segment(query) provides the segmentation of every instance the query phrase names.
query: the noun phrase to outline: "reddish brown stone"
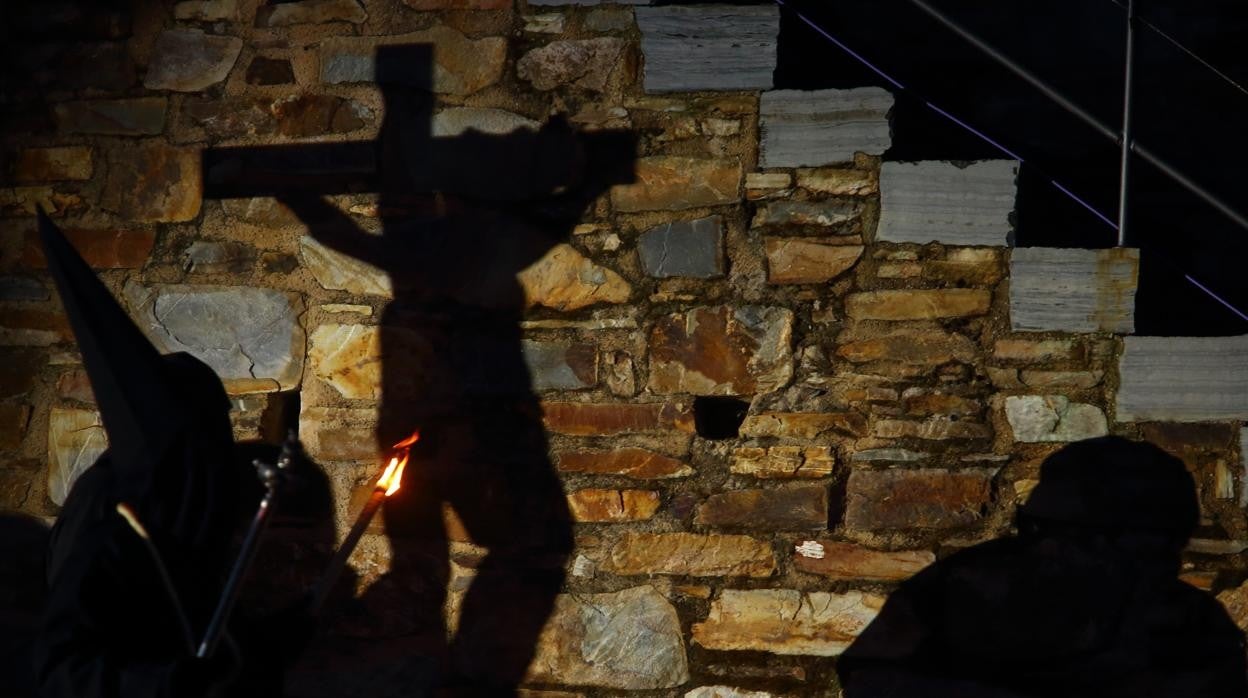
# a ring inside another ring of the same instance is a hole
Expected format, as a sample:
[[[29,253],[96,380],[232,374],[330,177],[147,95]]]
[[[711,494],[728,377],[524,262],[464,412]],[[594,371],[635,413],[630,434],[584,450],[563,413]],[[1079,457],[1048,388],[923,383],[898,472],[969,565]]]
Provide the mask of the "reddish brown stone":
[[[779,489],[755,489],[731,491],[711,496],[696,510],[695,524],[718,526],[732,526],[778,530],[826,529],[828,523],[829,505],[828,489],[822,486],[798,486]]]
[[[908,391],[902,396],[904,408],[907,414],[920,416],[937,415],[977,416],[982,412],[983,406],[979,401],[954,395],[929,392],[915,392]]]
[[[304,94],[296,97],[278,100],[272,104],[271,110],[277,121],[278,133],[283,136],[296,137],[320,136],[329,133],[344,133],[363,128],[366,124],[364,117],[370,114],[362,105],[337,96]]]
[[[861,256],[864,249],[861,245],[829,244],[823,240],[800,238],[768,238],[764,241],[768,262],[768,284],[819,284],[828,282],[852,268]]]
[[[85,370],[81,369],[73,369],[62,374],[57,380],[57,393],[60,398],[79,401],[94,404],[95,400],[89,379]]]
[[[44,364],[45,358],[41,351],[28,349],[11,349],[0,351],[0,400],[26,394],[34,387],[37,382],[40,370]],[[12,311],[5,309],[5,315]]]
[[[929,440],[968,439],[987,439],[992,437],[992,429],[984,424],[938,416],[922,421],[883,419],[876,422],[873,433],[877,437],[890,439],[903,438],[913,438]]]
[[[1195,471],[1220,457],[1226,458],[1234,449],[1239,430],[1235,425],[1217,423],[1213,424],[1149,422],[1141,425],[1140,434],[1142,439],[1153,443],[1184,461],[1189,469]]]
[[[640,158],[636,164],[635,183],[617,186],[611,191],[612,200],[618,210],[628,212],[654,210],[675,210],[735,203],[740,200],[742,169],[739,160],[715,160],[668,156]]]
[[[547,428],[558,433],[573,435],[604,435],[674,429],[690,432],[694,432],[693,415],[688,406],[678,403],[616,404],[590,403],[543,402],[543,419]]]
[[[742,535],[671,533],[626,533],[620,538],[603,565],[605,571],[622,575],[643,575],[660,574],[684,576],[732,576],[765,577],[772,576],[777,566],[770,543]]]
[[[935,555],[929,551],[921,550],[897,551],[879,551],[848,543],[824,540],[803,542],[793,559],[798,570],[838,580],[897,581],[907,579],[935,561]]]
[[[792,375],[791,344],[792,312],[784,309],[747,306],[736,308],[721,306],[697,308],[685,313],[666,316],[655,325],[650,337],[651,362],[649,388],[656,393],[682,392],[705,395],[738,395],[775,390],[786,383]]]
[[[89,265],[97,269],[130,268],[142,268],[148,260],[154,245],[156,234],[154,230],[100,230],[66,229],[65,236]],[[29,268],[46,269],[47,265],[37,233],[32,232],[27,235],[22,254],[22,264]]]
[[[140,146],[129,146],[110,157],[108,173],[101,198],[101,206],[128,220],[147,222],[182,222],[192,220],[198,216],[202,199],[202,181],[198,151],[153,144]]]
[[[991,301],[991,292],[977,289],[948,289],[944,290],[891,290],[873,291],[850,294],[845,301],[846,314],[853,320],[914,320],[963,317],[987,314]]]
[[[994,358],[1005,360],[1037,362],[1068,359],[1073,355],[1074,345],[1071,340],[1036,340],[1014,339],[1001,339],[996,342],[993,354]]]
[[[30,405],[9,403],[0,403],[0,451],[14,450],[19,448],[26,431],[31,411]]]
[[[583,489],[568,494],[568,504],[574,520],[578,522],[617,522],[646,520],[654,516],[660,504],[660,497],[657,491],[643,490]]]
[[[967,469],[953,472],[941,469],[917,470],[854,471],[848,479],[845,523],[851,529],[862,531],[917,528],[932,529],[948,529],[970,524],[980,520],[991,499],[994,470],[980,469]]]
[[[768,448],[749,447],[734,449],[730,462],[730,471],[735,474],[744,475],[764,479],[780,479],[821,478],[829,476],[835,467],[836,460],[829,447],[775,446]]]
[[[82,180],[90,179],[93,171],[93,150],[86,146],[62,146],[63,147],[28,148],[19,152],[13,165],[14,181],[25,183]]]
[[[51,311],[6,308],[0,316],[0,345],[15,346],[46,346],[71,339],[72,335],[67,318],[62,314]]]
[[[977,346],[965,336],[934,330],[926,331],[898,332],[878,337],[860,338],[851,338],[837,349],[838,355],[854,363],[885,361],[926,366],[934,366],[952,361],[969,362],[977,356]]]
[[[556,461],[559,471],[603,475],[618,475],[638,479],[654,479],[683,477],[694,474],[694,470],[682,461],[647,450],[635,448],[625,448],[611,451],[597,452],[582,451],[558,454]]]

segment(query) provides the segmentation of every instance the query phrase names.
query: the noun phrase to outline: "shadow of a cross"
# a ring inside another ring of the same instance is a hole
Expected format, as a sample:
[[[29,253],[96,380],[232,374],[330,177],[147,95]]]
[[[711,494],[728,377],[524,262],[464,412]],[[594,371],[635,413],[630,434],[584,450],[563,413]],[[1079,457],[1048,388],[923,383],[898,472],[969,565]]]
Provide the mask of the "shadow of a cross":
[[[632,182],[637,140],[630,132],[574,133],[562,120],[498,135],[469,130],[450,136],[435,135],[431,46],[379,47],[373,70],[384,97],[384,119],[376,141],[210,149],[203,154],[206,197],[274,196],[290,207],[320,243],[388,272],[394,296],[380,319],[381,400],[376,433],[379,454],[418,428],[421,434],[399,492],[388,501],[383,516],[392,551],[391,569],[343,612],[363,635],[386,638],[387,655],[396,648],[434,658],[443,673],[440,683],[466,695],[513,695],[534,656],[538,637],[555,604],[572,548],[571,519],[563,490],[550,459],[538,400],[522,353],[521,324],[527,301],[516,275],[566,238],[588,208],[612,185]],[[483,558],[456,559],[457,566],[474,570],[466,590],[447,588],[454,582],[443,505],[453,508],[470,541],[488,550]],[[370,234],[322,196],[376,191],[382,234]],[[458,625],[449,633],[443,619],[443,606],[458,608]],[[421,687],[408,683],[388,689],[419,696]],[[334,669],[339,681],[359,680],[359,675]],[[389,690],[375,686],[370,695],[386,695]]]

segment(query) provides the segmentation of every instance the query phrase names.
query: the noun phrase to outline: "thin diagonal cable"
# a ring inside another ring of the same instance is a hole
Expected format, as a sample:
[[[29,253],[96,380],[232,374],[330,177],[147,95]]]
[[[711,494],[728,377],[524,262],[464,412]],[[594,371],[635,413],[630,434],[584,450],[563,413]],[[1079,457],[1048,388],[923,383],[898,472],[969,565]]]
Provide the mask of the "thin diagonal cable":
[[[774,0],[777,5],[787,9],[805,24],[886,81],[902,92],[914,97],[924,105],[1005,154],[1021,163],[1026,161],[1008,148],[978,129],[919,95],[831,34],[797,9],[789,6],[785,0]],[[1035,170],[1054,187],[1114,230],[1118,230],[1118,224],[1054,178],[1032,165]],[[1248,323],[1248,315],[1184,271],[1166,262],[1164,263],[1182,274],[1187,281],[1244,320]]]
[[[1248,89],[1211,63],[1190,49],[1144,17],[1137,15],[1137,21],[1164,39],[1169,43],[1248,97]],[[1123,9],[1127,7],[1119,0],[1108,0],[1113,4]]]

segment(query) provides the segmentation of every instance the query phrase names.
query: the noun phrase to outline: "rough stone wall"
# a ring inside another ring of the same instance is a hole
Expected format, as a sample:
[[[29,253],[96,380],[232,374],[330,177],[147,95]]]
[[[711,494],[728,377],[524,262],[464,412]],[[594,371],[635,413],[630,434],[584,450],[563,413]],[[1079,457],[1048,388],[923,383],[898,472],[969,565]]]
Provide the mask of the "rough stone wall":
[[[374,438],[380,362],[377,323],[391,290],[385,274],[315,243],[291,213],[269,199],[205,199],[199,157],[205,147],[371,140],[384,111],[369,58],[378,45],[418,43],[435,46],[436,133],[510,132],[564,113],[580,130],[631,129],[640,137],[637,181],[603,195],[568,240],[518,276],[530,307],[523,325],[525,353],[577,531],[568,580],[530,672],[536,695],[836,695],[834,661],[900,581],[952,551],[1008,533],[1014,508],[1035,485],[1039,462],[1065,442],[1110,432],[1151,439],[1184,458],[1199,482],[1204,521],[1185,563],[1185,580],[1221,596],[1242,624],[1248,613],[1244,402],[1228,391],[1213,411],[1191,408],[1200,424],[1155,408],[1166,381],[1132,390],[1128,408],[1150,422],[1118,422],[1120,361],[1134,292],[1135,253],[1030,252],[1013,259],[1006,245],[1013,194],[1011,163],[882,165],[891,97],[879,89],[805,93],[773,91],[759,55],[774,55],[775,11],[762,8],[633,8],[626,4],[483,0],[316,0],[270,5],[253,0],[213,0],[31,15],[5,103],[0,296],[0,508],[53,518],[75,476],[106,446],[92,397],[34,238],[33,212],[43,204],[161,348],[199,354],[227,380],[239,437],[277,439],[276,425],[297,419],[301,437],[331,478],[342,531],[376,473]],[[369,532],[355,557],[362,589],[388,566],[384,531]],[[712,438],[697,426],[718,406],[710,397],[749,403],[740,428]],[[363,227],[377,228],[377,197],[365,193],[331,197]],[[481,552],[452,521],[456,560]],[[461,590],[473,570],[454,567]]]

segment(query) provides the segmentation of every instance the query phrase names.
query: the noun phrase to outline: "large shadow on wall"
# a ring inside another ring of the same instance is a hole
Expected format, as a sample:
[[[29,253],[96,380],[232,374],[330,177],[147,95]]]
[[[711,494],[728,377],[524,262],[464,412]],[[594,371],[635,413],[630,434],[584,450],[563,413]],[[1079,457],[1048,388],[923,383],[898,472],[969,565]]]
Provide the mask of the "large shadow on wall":
[[[378,452],[384,454],[415,430],[421,432],[399,492],[388,500],[382,515],[392,552],[391,569],[355,602],[380,651],[432,657],[441,668],[439,683],[458,695],[513,695],[534,655],[537,638],[552,609],[572,546],[571,522],[563,490],[550,461],[540,408],[522,352],[520,325],[526,301],[516,275],[565,239],[589,206],[612,184],[632,181],[635,140],[630,132],[573,133],[561,120],[496,136],[472,130],[435,138],[434,107],[431,46],[379,47],[375,75],[384,95],[384,119],[376,142],[215,150],[204,153],[205,181],[209,197],[274,195],[293,210],[320,244],[386,271],[394,294],[380,321],[381,401],[376,433]],[[453,509],[471,541],[489,550],[482,559],[455,561],[475,570],[466,591],[453,590],[444,504]],[[320,195],[357,191],[379,191],[380,234],[370,233]],[[457,627],[447,630],[442,614],[449,595],[459,611]],[[393,686],[411,696],[421,686]]]
[[[1215,599],[1177,579],[1181,552],[1198,521],[1199,509],[1194,481],[1181,461],[1151,444],[1104,437],[1070,444],[1043,462],[1039,483],[1018,514],[1018,535],[970,547],[938,562],[902,584],[837,664],[846,698],[898,696],[1021,698],[1027,696],[1128,696],[1229,698],[1248,694],[1244,637]]]

